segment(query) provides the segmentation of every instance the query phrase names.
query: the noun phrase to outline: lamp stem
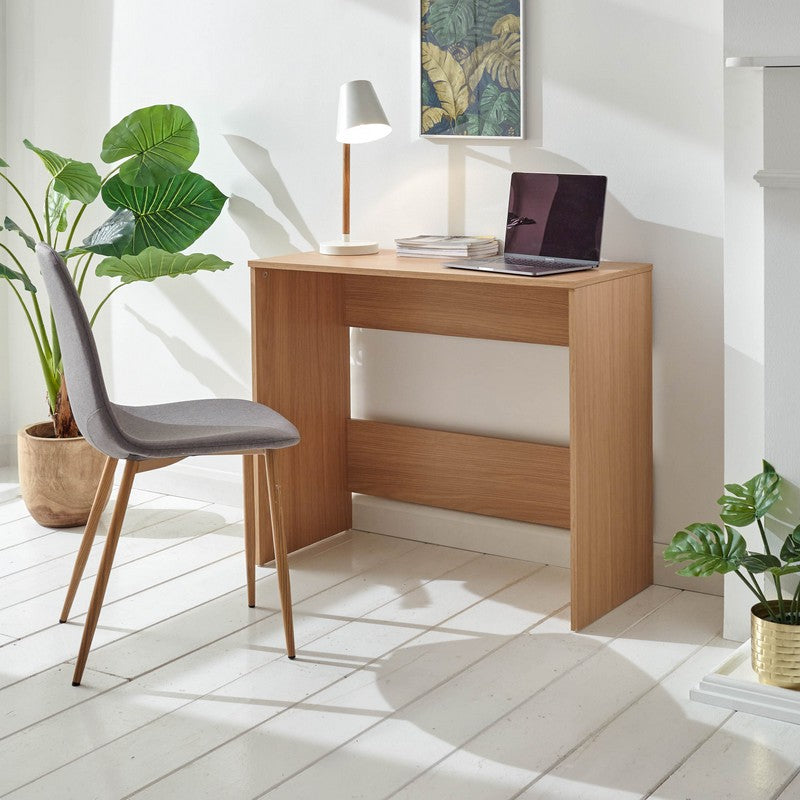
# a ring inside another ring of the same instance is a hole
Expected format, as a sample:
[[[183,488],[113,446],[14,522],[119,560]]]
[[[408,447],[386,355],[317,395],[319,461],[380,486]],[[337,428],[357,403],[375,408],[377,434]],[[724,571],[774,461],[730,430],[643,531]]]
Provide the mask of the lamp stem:
[[[350,231],[350,143],[343,143],[343,208],[342,229],[343,239],[348,242]]]

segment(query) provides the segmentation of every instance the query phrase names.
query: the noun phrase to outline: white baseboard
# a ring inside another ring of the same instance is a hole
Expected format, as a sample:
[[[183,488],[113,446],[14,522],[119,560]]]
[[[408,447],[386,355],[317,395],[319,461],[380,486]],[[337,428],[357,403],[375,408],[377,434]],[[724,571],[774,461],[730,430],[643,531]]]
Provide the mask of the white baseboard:
[[[565,567],[569,567],[569,533],[565,530],[467,513],[429,507],[356,494],[353,498],[353,525],[355,529],[452,547]]]
[[[353,525],[355,529],[508,557],[565,567],[569,566],[569,533],[561,529],[406,503],[358,494],[353,496]],[[240,471],[215,469],[185,461],[172,466],[136,476],[136,486],[143,489],[187,498],[233,506],[242,506],[242,477]],[[673,565],[666,565],[663,560],[664,543],[653,542],[654,584],[718,595],[723,595],[722,575],[703,579],[678,576]]]
[[[136,487],[150,491],[203,501],[237,507],[243,506],[242,471],[220,470],[187,462],[180,462],[171,466],[137,475],[135,481]]]

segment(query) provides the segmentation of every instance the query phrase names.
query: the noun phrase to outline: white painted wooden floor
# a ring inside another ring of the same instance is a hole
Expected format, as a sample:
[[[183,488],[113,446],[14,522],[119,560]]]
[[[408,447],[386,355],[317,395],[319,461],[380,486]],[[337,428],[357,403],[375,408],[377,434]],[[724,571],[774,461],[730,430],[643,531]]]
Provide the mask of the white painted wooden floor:
[[[259,569],[258,608],[246,608],[240,510],[136,491],[82,687],[71,687],[71,668],[102,542],[99,536],[69,625],[56,624],[81,531],[46,531],[28,519],[19,500],[0,505],[0,796],[43,800],[141,798],[291,798],[295,800],[358,798],[485,800],[547,798],[707,800],[726,798],[800,800],[800,727],[690,702],[688,690],[735,646],[720,639],[721,601],[716,597],[653,586],[578,635],[568,631],[569,575],[563,569],[353,531],[291,556],[298,657],[294,663],[283,657],[283,638],[273,569]]]

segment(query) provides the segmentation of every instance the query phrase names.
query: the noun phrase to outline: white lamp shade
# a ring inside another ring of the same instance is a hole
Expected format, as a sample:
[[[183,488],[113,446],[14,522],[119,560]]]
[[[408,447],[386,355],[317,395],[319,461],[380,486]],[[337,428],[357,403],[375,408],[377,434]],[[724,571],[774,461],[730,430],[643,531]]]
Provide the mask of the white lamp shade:
[[[387,135],[392,131],[370,80],[355,80],[343,84],[340,88],[336,139],[340,142],[352,144],[374,141]]]

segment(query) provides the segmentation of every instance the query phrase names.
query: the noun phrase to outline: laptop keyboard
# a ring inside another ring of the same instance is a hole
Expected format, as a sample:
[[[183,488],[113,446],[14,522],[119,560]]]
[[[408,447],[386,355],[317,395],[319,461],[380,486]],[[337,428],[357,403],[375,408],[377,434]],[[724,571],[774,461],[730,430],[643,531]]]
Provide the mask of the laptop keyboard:
[[[561,260],[553,258],[541,259],[534,257],[529,258],[507,255],[503,257],[503,263],[510,265],[524,267],[534,267],[542,271],[559,271],[565,269],[573,269],[580,264],[574,260]]]

